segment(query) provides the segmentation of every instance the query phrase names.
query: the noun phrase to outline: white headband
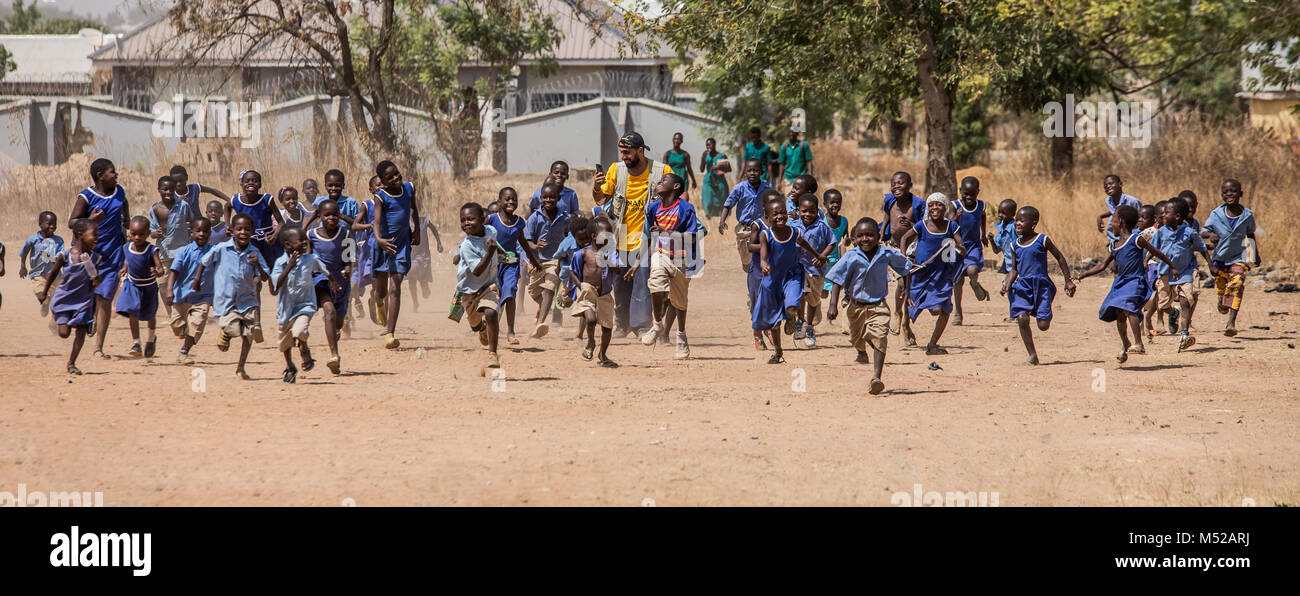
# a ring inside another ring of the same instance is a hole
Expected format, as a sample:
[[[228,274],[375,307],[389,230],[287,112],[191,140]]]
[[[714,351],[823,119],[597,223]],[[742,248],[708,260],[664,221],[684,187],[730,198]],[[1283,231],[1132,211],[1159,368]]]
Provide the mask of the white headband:
[[[931,203],[936,202],[942,204],[946,206],[949,202],[947,197],[943,193],[935,192],[928,196],[926,200],[927,207]]]

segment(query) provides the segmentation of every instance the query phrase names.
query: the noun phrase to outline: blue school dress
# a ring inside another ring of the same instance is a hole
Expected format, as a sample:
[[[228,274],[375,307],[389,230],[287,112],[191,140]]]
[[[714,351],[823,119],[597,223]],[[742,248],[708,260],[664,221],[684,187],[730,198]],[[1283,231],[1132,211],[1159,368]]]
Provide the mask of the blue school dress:
[[[403,181],[401,194],[395,197],[381,188],[376,192],[376,196],[383,204],[383,221],[379,222],[379,229],[384,239],[392,239],[396,252],[391,254],[377,248],[374,253],[375,271],[393,274],[407,275],[411,267],[411,213],[413,201],[413,183]]]
[[[909,316],[912,321],[916,320],[921,313],[933,309],[939,309],[944,313],[951,313],[953,309],[952,297],[955,275],[962,267],[962,260],[955,258],[950,262],[941,254],[910,277],[909,294],[912,303],[908,307]],[[957,236],[959,227],[956,222],[946,221],[945,231],[941,234],[935,234],[929,231],[924,222],[916,224],[913,229],[917,235],[914,263],[925,263],[932,256],[941,251],[944,241]]]
[[[341,222],[333,237],[326,237],[323,226],[314,227],[306,233],[311,245],[311,250],[325,267],[330,277],[318,274],[312,280],[318,294],[323,291],[330,294],[337,316],[341,319],[346,317],[349,305],[350,285],[343,272],[347,264],[344,259],[344,253],[349,235],[345,223]],[[331,277],[339,287],[338,291],[331,290],[328,282]]]
[[[61,281],[55,288],[49,300],[51,313],[57,325],[67,325],[72,327],[93,325],[96,302],[96,286],[92,285],[92,279],[84,263],[72,257],[70,249],[62,252],[64,264],[60,274]],[[105,259],[97,252],[91,252],[91,261],[102,276],[106,271]]]
[[[292,227],[301,229],[303,225],[311,216],[312,212],[299,205],[298,209],[296,213],[285,209],[281,209],[281,215],[284,221],[283,227],[288,228]],[[319,225],[319,221],[315,225]]]
[[[799,262],[799,232],[795,228],[787,226],[790,231],[790,237],[784,242],[778,241],[772,229],[764,227],[761,232],[767,234],[769,275],[763,277],[760,264],[754,266],[761,278],[752,314],[752,329],[759,330],[772,329],[784,320],[786,308],[799,306],[802,296],[804,281],[804,271]]]
[[[122,248],[128,276],[122,280],[122,287],[115,304],[115,312],[123,316],[132,317],[140,321],[155,321],[158,304],[158,284],[153,271],[153,261],[157,246],[147,245],[143,252],[138,253],[128,244]]]
[[[1028,245],[1022,245],[1018,239],[1013,243],[1014,261],[1017,273],[1017,278],[1008,292],[1010,307],[1010,317],[1014,319],[1024,312],[1040,320],[1050,320],[1052,316],[1052,303],[1057,289],[1048,275],[1046,242],[1047,235],[1039,233]]]
[[[828,262],[826,266],[827,272],[839,261],[841,254],[841,248],[844,236],[847,234],[847,218],[841,215],[839,227],[831,227],[834,234],[835,242],[835,247],[828,257]],[[827,279],[824,283],[823,290],[829,292],[832,288],[833,283]],[[827,216],[822,219],[830,226],[829,218]]]
[[[368,228],[363,230],[352,232],[356,245],[357,262],[354,267],[351,283],[360,289],[364,289],[368,285],[372,284],[374,280],[375,253],[377,249],[372,229]],[[367,199],[359,204],[358,213],[362,205],[366,211],[364,217],[355,217],[355,222],[363,225],[372,223],[374,219],[375,203],[373,199]]]
[[[1118,247],[1111,246],[1110,250],[1114,258],[1116,271],[1112,287],[1102,304],[1098,315],[1102,321],[1113,322],[1118,318],[1116,310],[1123,310],[1141,319],[1143,306],[1149,296],[1151,287],[1148,283],[1144,262],[1147,252],[1136,245],[1139,231],[1135,231]]]
[[[96,257],[95,262],[101,281],[95,288],[95,294],[109,300],[113,299],[119,285],[118,275],[122,265],[122,247],[126,245],[126,235],[122,224],[126,198],[126,190],[119,184],[111,196],[100,195],[92,186],[78,193],[87,203],[87,218],[97,209],[103,210],[103,216],[97,223],[97,241],[94,251]]]
[[[966,252],[963,263],[956,273],[959,277],[970,265],[976,267],[976,271],[982,270],[984,263],[981,238],[981,221],[984,215],[985,203],[981,200],[976,200],[976,205],[972,210],[967,210],[961,200],[953,201],[958,217],[956,221],[960,228],[959,232]]]
[[[251,243],[261,254],[268,263],[274,263],[283,252],[282,248],[279,243],[274,241],[273,234],[275,222],[272,204],[272,196],[265,192],[251,205],[244,202],[242,191],[233,194],[229,202],[235,212],[248,214],[252,218],[254,230],[252,236]]]
[[[506,301],[515,298],[519,283],[520,269],[520,253],[519,240],[526,226],[526,220],[516,214],[516,221],[514,225],[507,226],[502,220],[499,213],[489,214],[488,224],[497,230],[497,241],[503,249],[510,253],[514,253],[513,257],[506,259],[507,255],[502,255],[502,259],[498,267],[497,281],[499,296],[499,306],[504,305]]]
[[[752,317],[754,311],[754,307],[757,303],[757,295],[759,287],[764,277],[761,272],[760,255],[756,252],[750,252],[749,269],[747,275],[747,289],[751,315]],[[752,225],[758,228],[760,234],[767,233],[769,230],[763,220],[760,218],[753,220]]]

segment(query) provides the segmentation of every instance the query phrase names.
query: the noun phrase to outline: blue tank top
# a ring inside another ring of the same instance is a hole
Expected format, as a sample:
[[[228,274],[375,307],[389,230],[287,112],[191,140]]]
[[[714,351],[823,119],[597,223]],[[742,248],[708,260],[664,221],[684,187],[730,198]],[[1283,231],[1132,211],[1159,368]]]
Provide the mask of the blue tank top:
[[[510,252],[519,253],[519,239],[522,234],[526,224],[525,218],[516,215],[516,223],[511,226],[507,226],[502,220],[499,213],[494,213],[489,216],[489,224],[497,230],[497,241],[501,247]]]
[[[1045,246],[1047,235],[1039,233],[1027,246],[1022,246],[1019,239],[1013,241],[1014,261],[1019,279],[1039,278],[1048,279],[1047,252]]]
[[[343,254],[347,243],[348,233],[345,226],[341,223],[333,238],[324,237],[325,232],[323,227],[316,227],[307,232],[312,251],[332,275],[339,275],[346,265]]]
[[[985,204],[982,200],[977,200],[975,208],[971,210],[966,210],[961,200],[952,201],[958,217],[956,221],[960,228],[960,236],[967,251],[973,251],[977,247],[981,246],[980,229],[980,224],[984,214]]]
[[[104,216],[97,223],[97,241],[94,252],[103,259],[96,264],[109,270],[118,269],[122,266],[122,249],[126,244],[126,237],[123,224],[126,190],[119,184],[111,196],[106,197],[98,194],[92,186],[78,193],[88,204],[86,215],[88,217],[97,209],[103,210]]]
[[[1145,276],[1145,250],[1136,245],[1136,239],[1139,232],[1135,231],[1117,248],[1110,248],[1114,258],[1117,278],[1130,277],[1140,277]]]
[[[250,205],[245,203],[242,194],[237,193],[232,196],[230,203],[234,211],[240,213],[247,213],[252,218],[254,229],[252,239],[265,241],[269,238],[274,227],[274,219],[271,206],[271,194],[264,193],[255,204]]]
[[[128,276],[131,282],[140,287],[156,284],[156,279],[153,274],[153,259],[156,249],[155,245],[147,245],[145,250],[141,253],[136,253],[130,244],[123,246],[123,251]]]
[[[392,238],[398,246],[409,246],[411,239],[411,211],[413,199],[413,184],[405,181],[402,185],[402,193],[398,196],[391,195],[381,187],[375,194],[383,203],[384,221],[380,222],[380,230],[384,238]]]
[[[768,234],[768,263],[771,268],[771,275],[775,276],[798,266],[799,246],[797,242],[799,234],[797,229],[787,226],[792,231],[790,236],[784,243],[777,239],[775,231],[770,228],[764,227],[764,231]]]

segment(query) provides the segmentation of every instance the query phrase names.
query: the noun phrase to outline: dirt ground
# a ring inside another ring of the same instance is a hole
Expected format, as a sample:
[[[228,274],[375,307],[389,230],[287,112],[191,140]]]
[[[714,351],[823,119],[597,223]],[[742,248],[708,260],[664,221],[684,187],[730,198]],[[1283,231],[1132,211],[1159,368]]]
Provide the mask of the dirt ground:
[[[1084,281],[1074,299],[1059,295],[1053,328],[1036,336],[1044,366],[1029,367],[1013,323],[1005,323],[1006,300],[967,301],[966,326],[950,327],[943,341],[952,354],[930,358],[891,337],[883,396],[868,396],[869,367],[855,364],[848,338],[823,323],[819,348],[787,350],[787,364],[771,366],[752,347],[741,272],[723,237],[706,239],[707,271],[691,288],[691,360],[673,361],[671,347],[646,348],[630,338],[614,341],[609,355],[623,367],[608,372],[580,359],[571,321],[542,340],[523,339],[519,349],[503,349],[504,380],[477,376],[485,356],[474,335],[445,317],[455,271],[444,253],[436,265],[432,295],[414,311],[408,299],[399,322],[400,351],[385,351],[368,319],[342,347],[344,374],[335,378],[321,365],[292,385],[281,383],[282,358],[268,343],[254,347],[249,367],[253,382],[233,378],[235,353],[218,353],[212,328],[196,350],[196,367],[173,364],[178,342],[163,328],[154,361],[124,357],[131,343],[124,319],[114,318],[107,347],[113,361],[93,360],[90,339],[79,363],[86,375],[72,379],[63,371],[70,342],[50,335],[25,280],[17,278],[19,239],[11,239],[7,275],[0,279],[0,491],[103,491],[105,505],[626,505],[890,504],[896,493],[947,491],[996,493],[999,505],[1241,505],[1246,498],[1261,506],[1300,502],[1300,382],[1294,345],[1300,342],[1300,295],[1247,290],[1239,337],[1225,338],[1209,293],[1194,322],[1198,345],[1181,355],[1170,337],[1156,337],[1147,354],[1118,365],[1115,326],[1098,321],[1097,308],[1110,283],[1108,275]],[[312,326],[314,353],[322,361],[328,355],[319,319]],[[927,337],[933,320],[926,314],[917,323],[918,336]],[[517,327],[526,333],[535,307],[529,304]],[[985,284],[996,289],[1000,277],[985,273]],[[446,230],[449,251],[461,234]]]

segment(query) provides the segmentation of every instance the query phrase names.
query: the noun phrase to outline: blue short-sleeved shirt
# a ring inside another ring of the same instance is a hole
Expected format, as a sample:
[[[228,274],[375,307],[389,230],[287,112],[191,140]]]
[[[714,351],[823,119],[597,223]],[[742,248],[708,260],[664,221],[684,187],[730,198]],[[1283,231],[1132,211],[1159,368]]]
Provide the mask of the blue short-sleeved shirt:
[[[215,247],[211,244],[200,245],[192,242],[177,252],[171,265],[170,269],[176,273],[174,281],[175,302],[185,304],[212,303],[214,290],[214,277],[215,269],[210,267],[205,269],[203,279],[197,292],[192,289],[192,284],[198,272],[199,267],[205,256]]]
[[[1112,240],[1117,239],[1110,231],[1113,218],[1116,210],[1119,206],[1126,205],[1133,207],[1140,211],[1142,204],[1139,199],[1126,193],[1122,193],[1118,203],[1113,200],[1110,196],[1106,196],[1105,200],[1105,204],[1112,216],[1107,221],[1105,230],[1107,237]]]
[[[53,234],[47,238],[39,232],[29,237],[24,243],[19,255],[19,259],[27,259],[28,277],[44,277],[50,270],[59,253],[64,250],[64,240],[59,236]]]
[[[579,211],[579,200],[576,191],[566,186],[561,188],[560,194],[557,201],[557,210],[570,216],[577,215]],[[533,194],[528,204],[530,212],[538,212],[541,208],[540,186]]]
[[[813,224],[806,226],[801,219],[797,218],[791,224],[810,245],[820,253],[826,247],[835,243],[835,232],[822,220],[818,218]],[[821,276],[825,274],[825,267],[817,267],[812,264],[812,255],[805,250],[799,249],[799,261],[808,275]]]
[[[770,184],[762,181],[756,189],[746,180],[733,187],[724,203],[724,207],[733,207],[740,205],[736,209],[737,221],[743,224],[748,224],[763,216],[763,207],[758,197],[764,192],[772,188]]]
[[[554,219],[548,219],[543,210],[533,211],[526,223],[524,234],[524,239],[537,244],[544,237],[546,241],[546,246],[537,250],[537,255],[540,260],[547,261],[554,260],[560,244],[566,236],[570,215],[557,207],[557,212]]]
[[[460,260],[458,266],[456,291],[463,293],[474,293],[496,281],[500,251],[492,256],[492,262],[485,267],[480,275],[473,275],[473,271],[482,261],[486,257],[490,243],[496,242],[497,233],[496,229],[490,226],[484,226],[484,236],[467,235],[460,244],[458,250]]]
[[[1206,250],[1206,246],[1196,231],[1185,222],[1177,227],[1167,226],[1160,228],[1156,235],[1153,243],[1160,251],[1164,253],[1178,270],[1180,274],[1179,278],[1169,280],[1170,285],[1177,285],[1192,282],[1194,273],[1194,254]],[[1163,276],[1170,273],[1170,265],[1159,260],[1157,274]]]
[[[1204,226],[1205,230],[1215,233],[1219,238],[1212,256],[1212,260],[1225,266],[1237,263],[1252,265],[1254,263],[1246,263],[1244,256],[1244,242],[1250,234],[1255,233],[1255,220],[1252,212],[1243,206],[1241,215],[1234,219],[1229,217],[1226,205],[1220,205],[1211,213]]]
[[[282,324],[287,323],[299,316],[315,314],[317,307],[314,278],[317,274],[328,275],[325,266],[315,254],[307,253],[299,256],[298,261],[289,273],[282,286],[277,287],[277,321]],[[288,266],[290,255],[286,253],[278,258],[271,273],[271,283],[275,284]]]
[[[184,201],[174,201],[167,218],[166,222],[160,222],[157,217],[155,209],[162,201],[157,201],[151,205],[148,211],[151,232],[163,229],[163,235],[157,239],[156,245],[159,249],[161,258],[175,258],[175,253],[185,246],[190,243],[189,230],[191,221],[199,216],[191,210],[188,203]]]
[[[572,234],[567,234],[556,249],[555,253],[555,257],[560,263],[560,270],[559,274],[562,283],[566,285],[571,285],[571,281],[567,273],[570,269],[570,260],[573,254],[578,248],[576,241]]]
[[[906,273],[912,266],[912,261],[895,248],[879,244],[874,255],[869,256],[858,246],[845,252],[826,274],[827,280],[844,288],[850,298],[860,302],[877,303],[884,300],[888,293],[889,278],[886,269],[892,268],[901,275]]]
[[[267,270],[267,264],[261,253],[251,242],[241,250],[235,244],[233,240],[213,247],[203,258],[202,263],[206,270],[216,268],[213,277],[213,311],[218,317],[233,311],[243,311],[260,305],[257,289],[259,274],[258,266],[246,261],[249,255],[255,256],[262,272]]]

